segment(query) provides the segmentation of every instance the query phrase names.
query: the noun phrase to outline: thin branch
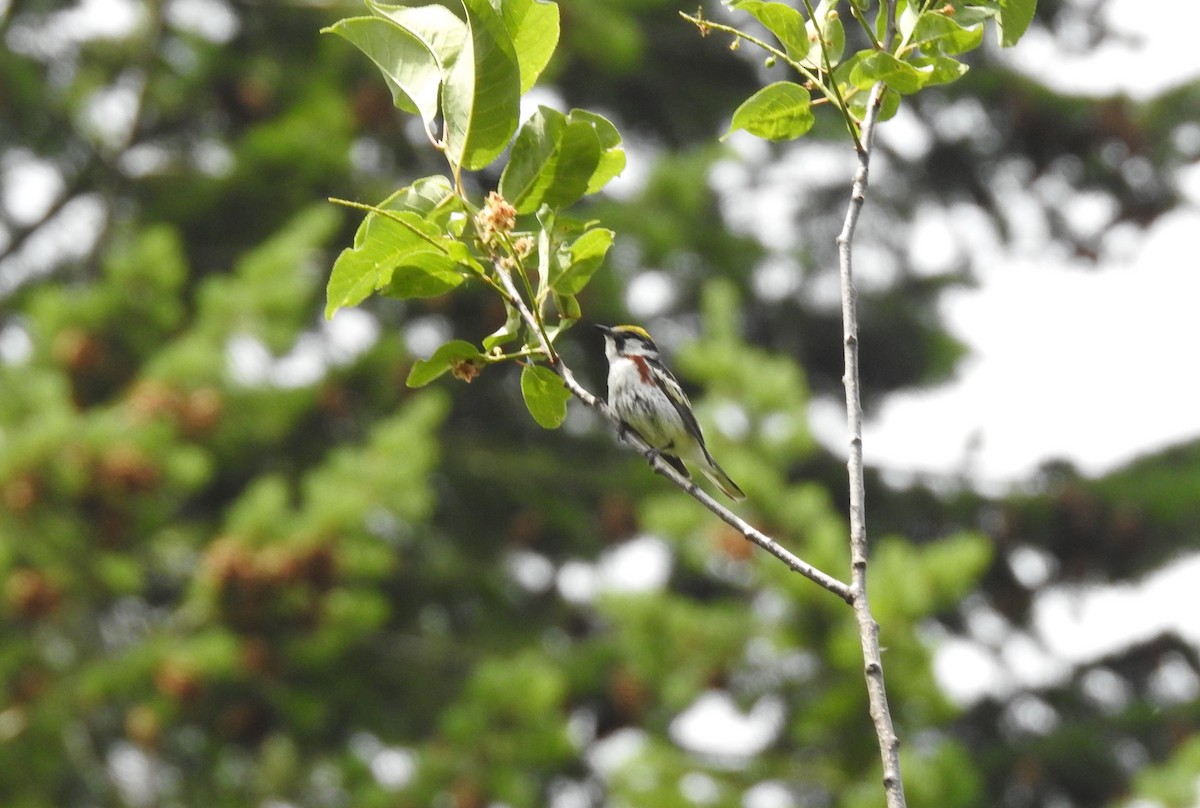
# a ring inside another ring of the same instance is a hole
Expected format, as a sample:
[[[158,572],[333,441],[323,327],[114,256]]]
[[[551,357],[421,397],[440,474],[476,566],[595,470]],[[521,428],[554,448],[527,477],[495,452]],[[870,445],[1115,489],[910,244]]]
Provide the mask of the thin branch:
[[[865,493],[862,452],[862,415],[859,385],[858,329],[852,267],[852,245],[855,231],[865,199],[873,137],[884,88],[882,83],[876,83],[871,89],[857,150],[858,163],[842,231],[837,237],[843,313],[846,409],[849,438],[848,457],[852,602],[860,634],[871,717],[876,730],[883,768],[883,782],[888,808],[903,808],[906,804],[899,760],[899,741],[895,733],[886,696],[879,639],[879,627],[872,615],[867,594],[867,542],[865,518]],[[887,23],[884,43],[892,43],[895,32],[895,0],[886,0]]]
[[[810,70],[799,61],[791,58],[785,51],[775,47],[763,40],[734,27],[706,19],[699,15],[693,16],[683,12],[679,12],[680,17],[696,26],[703,32],[714,30],[731,35],[737,40],[743,40],[752,44],[789,66],[800,74],[823,94],[829,103],[838,104],[838,99],[817,74]]]
[[[689,494],[747,539],[780,560],[791,570],[805,577],[849,603],[853,603],[852,587],[805,562],[731,511],[671,466],[634,432],[625,429],[622,439],[649,459],[652,468]],[[619,430],[623,424],[613,410],[579,383],[561,357],[555,353],[544,333],[537,329],[535,319],[518,292],[508,271],[496,263],[496,271],[510,304],[520,312],[522,318],[536,335],[546,356],[550,357],[551,366],[562,379],[565,387],[580,401],[598,413]]]

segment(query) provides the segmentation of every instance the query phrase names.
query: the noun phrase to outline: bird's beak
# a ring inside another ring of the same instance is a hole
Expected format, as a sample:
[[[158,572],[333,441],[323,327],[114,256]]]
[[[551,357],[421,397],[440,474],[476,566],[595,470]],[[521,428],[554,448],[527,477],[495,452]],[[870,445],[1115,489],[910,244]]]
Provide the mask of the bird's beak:
[[[603,333],[607,336],[611,336],[612,332],[611,328],[605,325],[599,324],[594,324],[594,327]]]

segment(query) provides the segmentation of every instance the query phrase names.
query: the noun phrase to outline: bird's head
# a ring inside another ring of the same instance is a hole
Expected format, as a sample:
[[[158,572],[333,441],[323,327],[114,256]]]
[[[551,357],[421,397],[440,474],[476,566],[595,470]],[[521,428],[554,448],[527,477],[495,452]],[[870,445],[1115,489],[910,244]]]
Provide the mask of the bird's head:
[[[658,357],[658,349],[650,335],[643,328],[633,325],[619,325],[611,327],[602,325],[595,326],[604,334],[606,345],[606,353],[610,360],[615,357],[636,355]]]

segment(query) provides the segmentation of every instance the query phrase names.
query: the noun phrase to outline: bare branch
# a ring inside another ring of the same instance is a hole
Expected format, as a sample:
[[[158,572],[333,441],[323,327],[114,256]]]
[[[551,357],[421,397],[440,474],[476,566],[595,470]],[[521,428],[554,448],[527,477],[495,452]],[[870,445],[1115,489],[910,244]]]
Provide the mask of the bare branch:
[[[879,640],[879,627],[872,615],[867,594],[867,546],[861,426],[862,416],[859,380],[858,333],[855,292],[852,269],[852,244],[857,223],[865,200],[872,143],[884,86],[877,82],[871,89],[857,150],[858,162],[842,232],[837,236],[842,299],[847,425],[849,438],[848,457],[852,605],[854,609],[862,646],[870,712],[877,735],[883,767],[883,782],[888,808],[903,808],[906,804],[899,760],[899,741],[895,733],[886,694]],[[887,25],[882,45],[886,49],[891,47],[895,34],[895,0],[886,0]]]
[[[667,478],[694,498],[747,539],[780,560],[791,570],[805,577],[849,603],[853,602],[851,586],[810,565],[731,511],[666,462],[634,432],[625,429],[622,439],[647,457],[654,471]],[[560,355],[555,353],[543,334],[536,326],[532,313],[520,296],[507,270],[495,261],[494,266],[506,296],[541,343],[542,350],[549,359],[552,368],[560,375],[566,388],[578,399],[599,414],[619,430],[623,424],[613,410],[579,383]]]

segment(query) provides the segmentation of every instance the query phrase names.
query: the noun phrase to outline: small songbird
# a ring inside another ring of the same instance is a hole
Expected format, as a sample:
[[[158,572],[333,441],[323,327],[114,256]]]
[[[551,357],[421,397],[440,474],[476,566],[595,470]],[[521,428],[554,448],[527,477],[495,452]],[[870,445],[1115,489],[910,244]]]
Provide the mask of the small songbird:
[[[635,431],[666,461],[682,474],[691,479],[684,461],[698,467],[725,495],[737,501],[746,496],[721,468],[706,448],[701,429],[688,399],[675,377],[663,364],[654,341],[644,329],[630,325],[607,326],[597,325],[604,335],[609,366],[608,385],[608,402],[626,427]]]

